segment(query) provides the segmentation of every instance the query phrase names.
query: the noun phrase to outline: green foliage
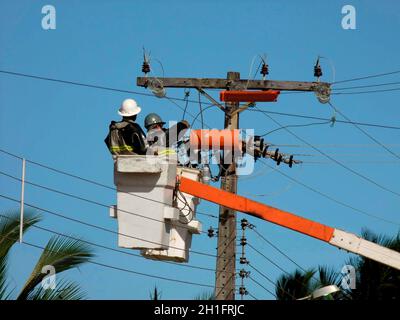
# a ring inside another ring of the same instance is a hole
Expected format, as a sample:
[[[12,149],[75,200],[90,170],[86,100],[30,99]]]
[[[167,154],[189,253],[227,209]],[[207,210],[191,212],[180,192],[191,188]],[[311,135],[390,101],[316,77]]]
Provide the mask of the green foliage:
[[[215,297],[214,292],[210,291],[212,292],[204,292],[198,295],[193,299],[195,300],[215,300]]]
[[[150,293],[150,300],[159,300],[161,297],[161,291],[160,293],[156,285],[154,288],[154,289],[153,293]]]
[[[356,288],[350,291],[352,298],[356,300],[400,300],[400,271],[377,262],[366,258],[357,256],[350,259],[346,263],[355,266],[356,272]],[[363,230],[362,237],[367,240],[381,245],[396,251],[400,252],[400,232],[398,232],[396,236],[390,237],[383,235],[378,235],[369,230]]]
[[[58,283],[56,289],[45,289],[40,285],[46,274],[42,272],[44,266],[53,266],[58,275],[63,272],[75,268],[88,261],[94,256],[91,248],[80,240],[67,237],[55,236],[49,240],[30,276],[26,282],[17,298],[20,300],[54,300],[61,299],[68,300],[85,298],[85,295],[77,284],[63,280]],[[0,300],[6,299],[10,299],[13,292],[7,283],[7,276],[8,254],[14,244],[18,241],[19,237],[20,217],[17,210],[0,215]],[[26,210],[24,214],[24,233],[41,220],[41,216],[33,213],[32,211]]]
[[[345,264],[352,265],[356,270],[356,289],[352,290],[342,290],[342,294],[335,296],[340,299],[363,300],[400,300],[400,271],[364,257],[360,256],[356,256],[349,259]],[[278,300],[293,300],[303,298],[312,294],[312,292],[319,288],[330,285],[341,286],[342,274],[327,266],[319,266],[315,272],[313,269],[306,271],[295,270],[292,274],[285,274],[280,276],[275,285],[275,291]],[[400,252],[400,231],[395,237],[390,237],[383,235],[377,235],[371,231],[367,230],[363,230],[362,237],[367,240]],[[334,299],[330,295],[327,299]]]

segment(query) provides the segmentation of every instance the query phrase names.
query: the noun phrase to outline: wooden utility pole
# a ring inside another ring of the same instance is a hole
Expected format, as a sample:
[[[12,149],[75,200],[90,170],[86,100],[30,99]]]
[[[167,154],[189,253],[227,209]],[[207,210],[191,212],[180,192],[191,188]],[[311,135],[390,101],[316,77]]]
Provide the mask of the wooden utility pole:
[[[236,212],[220,205],[219,215],[218,240],[216,268],[215,295],[216,300],[235,300],[236,260]],[[237,185],[236,166],[233,157],[230,157],[231,163],[227,165],[222,164],[221,181],[221,189],[233,193],[237,194]],[[224,129],[239,129],[239,112],[232,113],[239,108],[239,103],[226,103],[225,119],[224,124]],[[226,79],[236,81],[240,79],[240,74],[236,72],[228,72]]]
[[[155,82],[166,88],[170,87],[175,88],[194,88],[198,90],[209,99],[212,103],[216,104],[216,101],[203,90],[208,88],[212,89],[235,90],[268,90],[293,91],[312,91],[329,96],[330,86],[328,83],[316,82],[281,81],[267,80],[254,80],[240,79],[240,74],[237,72],[228,72],[227,79],[203,78],[167,78],[137,77],[137,86],[147,87],[150,83]],[[218,242],[216,268],[215,295],[217,300],[235,300],[236,260],[236,211],[220,206],[219,217]],[[221,189],[233,193],[237,193],[237,185],[236,166],[232,158],[232,162],[226,165],[222,165],[221,180]],[[239,113],[245,109],[239,109],[239,103],[226,103],[224,109],[221,105],[217,105],[225,114],[224,128],[229,129],[239,129]]]

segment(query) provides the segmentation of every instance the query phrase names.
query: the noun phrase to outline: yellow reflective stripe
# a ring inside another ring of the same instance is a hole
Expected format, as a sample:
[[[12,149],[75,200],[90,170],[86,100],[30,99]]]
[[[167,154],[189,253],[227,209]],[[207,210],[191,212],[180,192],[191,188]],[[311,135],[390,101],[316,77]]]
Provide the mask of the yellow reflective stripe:
[[[123,146],[112,146],[110,147],[110,151],[133,151],[133,148],[131,146],[125,145],[121,145]]]
[[[165,155],[176,154],[176,151],[172,149],[166,149],[158,151],[158,155]]]

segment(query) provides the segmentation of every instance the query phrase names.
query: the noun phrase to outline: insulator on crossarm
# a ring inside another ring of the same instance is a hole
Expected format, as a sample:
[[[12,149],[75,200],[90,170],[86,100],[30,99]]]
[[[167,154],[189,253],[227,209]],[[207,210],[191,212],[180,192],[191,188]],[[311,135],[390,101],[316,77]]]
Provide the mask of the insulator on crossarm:
[[[243,236],[240,241],[240,245],[243,246],[247,245],[247,241],[246,237]]]
[[[146,74],[150,72],[150,66],[148,62],[146,61],[144,61],[142,65],[142,72]]]
[[[266,75],[270,74],[269,73],[269,65],[264,62],[263,61],[262,67],[260,73],[261,75],[262,73],[263,79],[265,79]]]
[[[314,67],[314,77],[320,78],[323,75],[321,65],[320,67],[319,60],[319,56]]]
[[[214,230],[211,226],[208,230],[208,237],[212,238],[213,236],[214,238]]]

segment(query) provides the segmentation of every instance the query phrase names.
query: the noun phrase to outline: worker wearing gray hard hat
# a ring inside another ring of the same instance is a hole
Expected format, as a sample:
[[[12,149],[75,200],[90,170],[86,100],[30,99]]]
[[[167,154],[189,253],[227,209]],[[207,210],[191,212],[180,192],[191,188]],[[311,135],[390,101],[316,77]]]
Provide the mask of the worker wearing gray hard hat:
[[[190,126],[188,122],[184,120],[177,123],[169,129],[164,128],[165,123],[159,115],[155,113],[150,113],[145,117],[144,124],[145,128],[148,130],[147,137],[150,146],[156,143],[160,147],[165,147],[163,153],[171,153],[174,151],[171,148],[178,140],[183,130],[188,129]]]

